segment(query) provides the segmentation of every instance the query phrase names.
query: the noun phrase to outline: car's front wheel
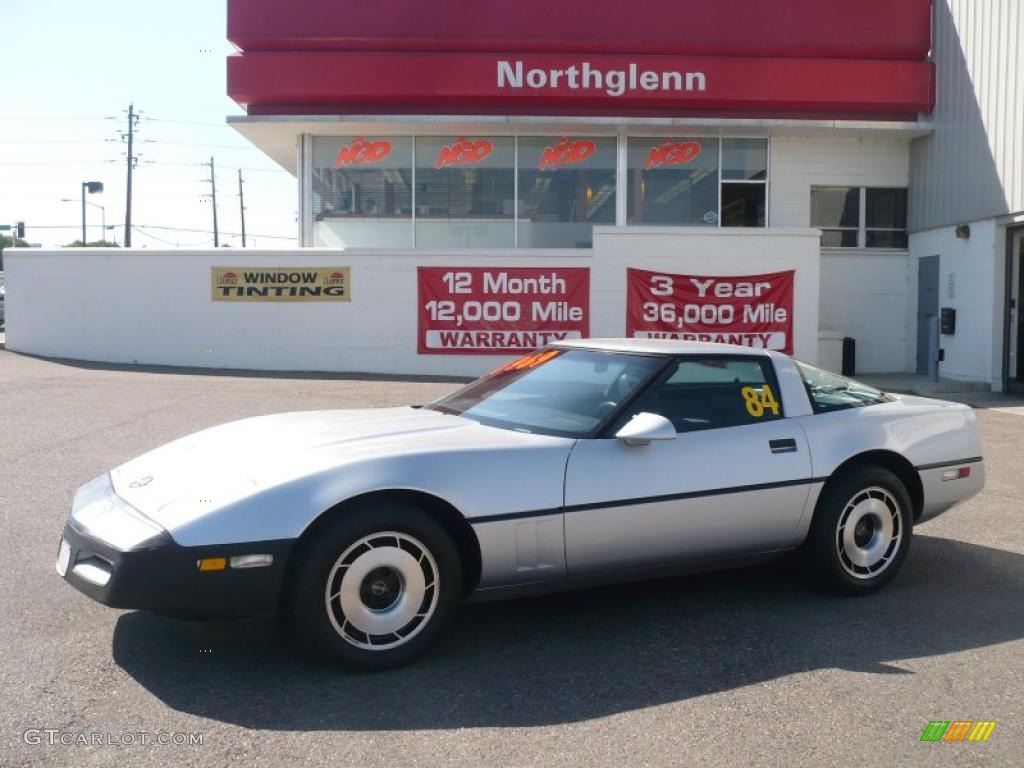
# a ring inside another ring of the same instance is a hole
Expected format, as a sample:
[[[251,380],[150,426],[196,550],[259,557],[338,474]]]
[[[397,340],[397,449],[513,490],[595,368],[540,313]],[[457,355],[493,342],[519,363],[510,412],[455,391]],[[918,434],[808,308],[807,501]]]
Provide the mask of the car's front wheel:
[[[385,501],[338,511],[328,523],[298,549],[288,593],[287,611],[290,627],[307,648],[361,670],[386,669],[407,663],[426,651],[450,617],[462,596],[462,573],[458,552],[444,527],[424,511],[399,501]]]
[[[817,585],[831,591],[846,594],[865,594],[879,589],[896,575],[908,553],[913,533],[912,502],[904,484],[896,475],[883,467],[863,466],[846,472],[830,481],[821,498],[805,546],[805,554],[811,577]]]

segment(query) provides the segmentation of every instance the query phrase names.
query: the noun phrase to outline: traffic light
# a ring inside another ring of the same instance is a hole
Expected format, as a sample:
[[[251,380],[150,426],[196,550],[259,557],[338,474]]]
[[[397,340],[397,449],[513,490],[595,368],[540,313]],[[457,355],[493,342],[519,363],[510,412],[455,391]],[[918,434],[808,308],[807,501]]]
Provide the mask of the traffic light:
[[[25,223],[22,221],[18,221],[15,226],[15,237],[23,240],[25,237]]]

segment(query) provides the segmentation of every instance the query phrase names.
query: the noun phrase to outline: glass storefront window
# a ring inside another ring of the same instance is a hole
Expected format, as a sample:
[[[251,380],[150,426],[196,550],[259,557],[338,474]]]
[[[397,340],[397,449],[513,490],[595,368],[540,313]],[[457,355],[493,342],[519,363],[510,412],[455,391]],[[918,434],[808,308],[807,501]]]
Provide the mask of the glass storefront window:
[[[511,137],[487,137],[458,136],[454,137],[418,137],[416,141],[416,205],[415,242],[418,249],[453,248],[490,248],[514,246],[515,185],[514,176],[515,139]]]
[[[518,248],[592,247],[592,229],[595,224],[614,224],[616,205],[616,141],[614,137],[601,138],[549,137],[520,137],[518,141]]]
[[[673,225],[718,226],[718,196],[719,142],[717,138],[629,138],[628,143],[628,223],[638,225]]]
[[[412,246],[412,137],[395,137],[364,136],[360,137],[313,137],[311,185],[312,195],[313,236],[315,245],[335,247],[390,247],[407,248]]]
[[[722,180],[764,181],[767,177],[767,139],[725,138],[722,141]]]

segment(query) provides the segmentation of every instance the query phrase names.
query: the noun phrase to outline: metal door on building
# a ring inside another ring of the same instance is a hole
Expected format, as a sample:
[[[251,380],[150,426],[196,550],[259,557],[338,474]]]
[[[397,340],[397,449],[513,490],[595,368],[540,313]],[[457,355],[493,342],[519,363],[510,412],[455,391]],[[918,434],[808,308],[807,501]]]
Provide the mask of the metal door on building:
[[[939,256],[930,256],[919,259],[918,264],[917,356],[916,373],[928,374],[930,359],[937,354],[937,350],[932,350],[932,328],[935,324],[938,313],[939,297]]]
[[[1024,231],[1011,234],[1008,256],[1013,261],[1009,271],[1010,277],[1009,302],[1009,336],[1007,370],[1008,383],[1011,389],[1018,391],[1024,386],[1024,314],[1021,303],[1024,298],[1024,239]]]

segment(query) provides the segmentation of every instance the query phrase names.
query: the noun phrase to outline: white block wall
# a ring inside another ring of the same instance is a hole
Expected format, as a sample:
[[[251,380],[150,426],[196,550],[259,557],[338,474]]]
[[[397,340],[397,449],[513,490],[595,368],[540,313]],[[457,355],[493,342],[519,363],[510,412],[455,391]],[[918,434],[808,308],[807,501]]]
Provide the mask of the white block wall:
[[[940,345],[945,351],[945,360],[940,365],[940,377],[949,379],[988,382],[997,390],[1002,384],[1003,307],[1005,300],[1005,275],[1004,271],[1005,229],[990,220],[970,222],[970,238],[957,240],[954,227],[946,227],[912,234],[910,238],[914,283],[913,302],[916,319],[916,302],[917,258],[939,255],[939,306],[957,308],[956,333],[940,336]]]
[[[857,373],[872,373],[912,371],[915,365],[916,264],[912,275],[908,253],[867,250],[825,250],[821,252],[820,324],[822,330],[836,331],[857,340]],[[772,227],[807,227],[810,223],[810,191],[812,186],[907,187],[909,180],[909,141],[845,136],[841,137],[773,137],[770,142],[771,156],[769,199],[769,219]]]
[[[739,231],[710,229],[596,228],[594,251],[490,252],[485,256],[454,252],[377,252],[306,249],[282,251],[35,250],[5,253],[7,289],[7,349],[53,357],[105,362],[246,369],[362,372],[477,376],[509,358],[500,356],[417,355],[417,266],[536,266],[591,267],[591,336],[624,336],[627,266],[689,274],[741,275],[795,268],[795,348],[798,356],[816,360],[819,298],[818,237],[814,230]],[[215,302],[210,299],[211,267],[352,266],[352,302]]]

